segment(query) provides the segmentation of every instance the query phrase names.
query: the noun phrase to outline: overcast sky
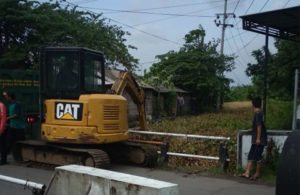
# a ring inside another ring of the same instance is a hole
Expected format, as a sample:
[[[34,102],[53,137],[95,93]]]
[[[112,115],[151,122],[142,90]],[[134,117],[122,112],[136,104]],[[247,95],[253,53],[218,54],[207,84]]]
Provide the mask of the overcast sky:
[[[177,51],[181,47],[184,42],[184,37],[189,31],[197,29],[200,24],[205,29],[206,33],[205,41],[216,39],[221,39],[221,26],[217,27],[214,22],[216,18],[216,13],[223,13],[224,9],[225,0],[128,0],[66,0],[85,8],[91,11],[99,13],[103,12],[103,16],[110,19],[111,24],[122,26],[123,30],[130,32],[131,36],[126,37],[128,44],[138,47],[138,50],[130,50],[130,52],[135,58],[139,59],[140,65],[138,73],[142,74],[144,69],[149,69],[152,63],[156,60],[155,56],[173,50]],[[246,65],[250,62],[255,62],[251,55],[251,51],[261,48],[264,44],[265,40],[265,36],[251,32],[242,30],[242,23],[238,17],[242,15],[255,13],[296,6],[300,5],[299,0],[228,0],[227,13],[235,13],[236,19],[229,18],[226,23],[234,24],[234,28],[226,27],[225,37],[224,54],[234,54],[239,57],[235,61],[235,70],[225,75],[234,80],[233,85],[251,84],[250,80],[245,74]],[[274,44],[274,39],[270,37],[270,46],[271,52],[275,52]],[[144,13],[123,12],[124,10],[129,11],[139,11]],[[191,15],[189,16],[181,16],[183,15]]]

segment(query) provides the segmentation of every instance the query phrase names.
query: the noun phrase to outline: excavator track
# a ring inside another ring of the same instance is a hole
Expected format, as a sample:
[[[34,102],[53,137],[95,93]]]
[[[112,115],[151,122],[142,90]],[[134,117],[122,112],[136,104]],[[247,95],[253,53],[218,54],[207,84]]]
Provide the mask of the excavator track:
[[[59,145],[36,140],[29,140],[25,141],[17,142],[13,149],[13,153],[14,159],[18,162],[22,163],[27,162],[31,163],[58,166],[72,164],[77,164],[81,165],[94,167],[99,168],[110,168],[110,158],[113,162],[130,163],[135,164],[140,166],[153,167],[157,165],[158,154],[157,153],[158,148],[152,145],[129,142],[111,144],[105,145],[107,146],[102,145],[101,149],[89,148],[83,148],[71,147],[64,145]]]
[[[58,165],[77,164],[81,165],[94,167],[99,168],[108,168],[110,165],[110,159],[105,151],[99,149],[79,148],[69,147],[51,144],[41,141],[31,140],[26,141],[22,141],[17,143],[13,149],[13,153],[14,159],[18,162],[24,162],[28,161],[47,164]]]
[[[132,163],[137,165],[149,167],[153,167],[157,165],[158,157],[158,148],[152,145],[135,143],[131,142],[124,142],[122,143],[114,144],[109,147],[105,147],[105,151],[107,151],[113,162],[122,163]]]

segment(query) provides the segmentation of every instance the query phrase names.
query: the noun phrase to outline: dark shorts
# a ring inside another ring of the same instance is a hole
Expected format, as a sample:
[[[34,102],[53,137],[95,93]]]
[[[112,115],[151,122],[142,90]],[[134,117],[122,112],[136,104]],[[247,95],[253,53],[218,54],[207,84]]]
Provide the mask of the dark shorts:
[[[6,149],[8,153],[12,148],[16,142],[23,140],[25,140],[25,134],[24,129],[18,129],[12,128],[8,128],[7,130],[6,141],[7,139],[6,145]]]
[[[248,155],[248,160],[251,161],[260,162],[262,159],[262,155],[264,148],[264,147],[265,146],[261,145],[252,144]]]

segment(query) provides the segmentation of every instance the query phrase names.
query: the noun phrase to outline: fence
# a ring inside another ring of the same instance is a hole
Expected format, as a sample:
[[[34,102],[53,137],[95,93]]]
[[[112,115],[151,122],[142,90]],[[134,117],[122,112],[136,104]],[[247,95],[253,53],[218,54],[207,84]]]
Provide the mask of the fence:
[[[190,154],[178,153],[172,152],[168,152],[166,148],[161,148],[160,154],[162,155],[169,156],[173,156],[191,158],[203,159],[212,160],[218,160],[218,166],[223,169],[226,169],[230,160],[228,157],[227,145],[227,141],[229,141],[231,137],[211,136],[197,135],[187,134],[169,133],[161,132],[141,131],[134,130],[130,130],[127,132],[135,134],[154,135],[160,136],[181,137],[186,138],[201,139],[205,139],[214,140],[225,141],[225,143],[220,143],[219,148],[219,155],[218,157],[214,156],[209,156]]]
[[[2,175],[0,175],[0,181],[2,181],[11,183],[23,186],[25,188],[23,189],[28,189],[32,191],[33,195],[43,195],[46,188],[47,187],[43,184],[36,183],[31,181],[19,179]]]

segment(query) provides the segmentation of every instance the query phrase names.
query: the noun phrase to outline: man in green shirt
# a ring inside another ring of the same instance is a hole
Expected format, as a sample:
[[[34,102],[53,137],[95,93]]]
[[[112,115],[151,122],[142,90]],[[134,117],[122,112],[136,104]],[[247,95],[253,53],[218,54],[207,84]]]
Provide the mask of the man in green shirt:
[[[7,121],[9,121],[9,126],[7,134],[7,149],[10,150],[14,144],[18,141],[26,139],[25,138],[25,121],[22,116],[21,113],[21,106],[20,102],[16,101],[16,97],[14,93],[10,92],[4,92],[3,94],[6,99],[9,103],[8,110],[8,114]]]

